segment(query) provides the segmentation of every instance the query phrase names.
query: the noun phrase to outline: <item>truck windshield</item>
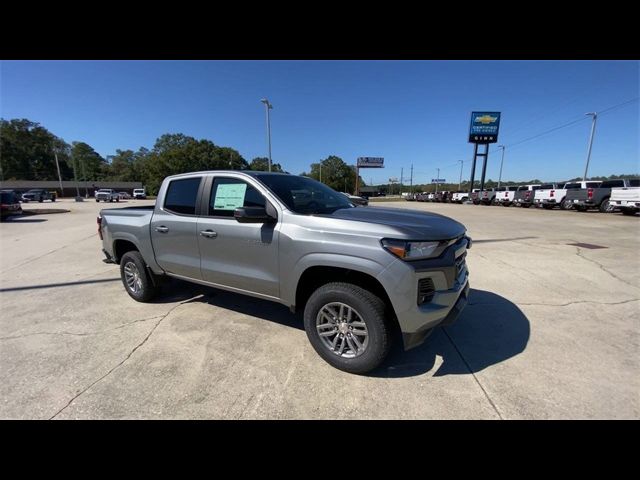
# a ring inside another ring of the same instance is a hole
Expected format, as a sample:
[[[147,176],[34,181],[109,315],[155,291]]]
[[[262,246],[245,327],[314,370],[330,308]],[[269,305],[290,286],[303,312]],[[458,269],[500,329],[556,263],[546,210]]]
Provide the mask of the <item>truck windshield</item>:
[[[267,187],[293,212],[303,214],[327,214],[343,208],[356,208],[349,200],[348,198],[325,185],[324,184],[310,178],[290,175],[279,175],[262,174],[255,176]]]

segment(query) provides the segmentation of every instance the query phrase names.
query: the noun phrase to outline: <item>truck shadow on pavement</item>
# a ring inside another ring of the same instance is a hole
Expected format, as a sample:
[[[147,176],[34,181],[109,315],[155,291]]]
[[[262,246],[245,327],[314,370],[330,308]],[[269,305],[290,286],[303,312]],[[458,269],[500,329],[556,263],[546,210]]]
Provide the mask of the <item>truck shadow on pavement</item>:
[[[475,373],[513,357],[524,351],[528,343],[530,332],[530,322],[517,306],[506,298],[487,291],[470,289],[469,303],[457,321],[449,327],[437,328],[424,344],[406,352],[402,348],[400,337],[396,335],[393,348],[384,363],[377,369],[367,375],[372,377],[397,378],[421,375],[432,370],[439,356],[442,360],[434,376]],[[161,294],[154,303],[166,303],[187,300],[200,293],[203,297],[199,300],[215,306],[304,331],[302,312],[292,313],[283,305],[268,301],[172,279],[164,291],[172,294]]]
[[[397,341],[383,365],[369,374],[374,377],[395,378],[415,376],[431,371],[436,364],[437,357],[441,357],[442,362],[433,376],[476,373],[488,367],[502,362],[519,354],[525,350],[530,336],[530,322],[521,310],[513,303],[501,296],[487,291],[470,289],[469,303],[454,325],[435,329],[432,335],[420,347],[404,352]]]
[[[169,303],[185,301],[197,295],[202,295],[201,301],[217,307],[280,324],[286,326],[304,330],[302,312],[297,312],[294,316],[287,307],[281,304],[248,296],[175,279],[169,279],[167,284],[163,287],[162,292],[152,303]]]

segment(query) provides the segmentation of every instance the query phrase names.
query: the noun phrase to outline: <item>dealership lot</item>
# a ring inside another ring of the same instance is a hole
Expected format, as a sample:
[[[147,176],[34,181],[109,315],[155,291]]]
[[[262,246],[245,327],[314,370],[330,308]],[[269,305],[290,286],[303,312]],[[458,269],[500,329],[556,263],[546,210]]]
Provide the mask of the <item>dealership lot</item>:
[[[455,325],[436,331],[423,346],[409,352],[394,351],[382,368],[365,377],[340,372],[321,360],[309,344],[299,318],[283,306],[192,284],[172,282],[154,304],[135,303],[124,291],[117,266],[103,263],[95,216],[108,205],[64,199],[53,204],[23,205],[24,209],[68,208],[70,213],[29,216],[0,224],[0,418],[207,418],[224,419],[271,418],[400,418],[453,419],[640,418],[640,219],[617,214],[406,202],[391,202],[364,208],[394,207],[427,210],[447,215],[465,224],[474,243],[468,257],[472,290],[470,304]],[[150,201],[127,201],[113,207],[154,203]],[[605,247],[594,249],[570,245],[578,242]]]

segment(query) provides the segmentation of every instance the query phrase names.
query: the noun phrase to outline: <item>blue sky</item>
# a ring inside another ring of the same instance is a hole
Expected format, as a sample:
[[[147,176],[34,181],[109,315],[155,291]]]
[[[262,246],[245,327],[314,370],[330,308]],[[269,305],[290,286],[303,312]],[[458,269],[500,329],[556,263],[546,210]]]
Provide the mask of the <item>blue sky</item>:
[[[386,168],[361,170],[365,181],[386,182],[389,177],[399,177],[402,167],[407,183],[410,166],[414,164],[414,184],[431,180],[440,166],[440,178],[458,181],[460,159],[465,160],[463,178],[469,178],[473,146],[466,141],[471,110],[502,111],[500,143],[507,145],[502,179],[524,180],[537,177],[543,180],[559,180],[583,175],[591,121],[584,112],[598,111],[640,96],[639,62],[633,61],[3,61],[0,66],[0,115],[4,118],[27,118],[41,124],[67,141],[86,141],[105,157],[120,149],[151,148],[159,135],[166,133],[181,133],[235,148],[248,160],[267,153],[263,96],[271,100],[272,158],[287,170],[296,174],[308,169],[310,163],[334,154],[353,164],[358,156],[384,156]],[[597,175],[639,172],[639,102],[599,115],[589,173]],[[584,116],[584,120],[540,138],[511,147],[509,145]],[[491,152],[486,176],[497,180],[501,154]]]

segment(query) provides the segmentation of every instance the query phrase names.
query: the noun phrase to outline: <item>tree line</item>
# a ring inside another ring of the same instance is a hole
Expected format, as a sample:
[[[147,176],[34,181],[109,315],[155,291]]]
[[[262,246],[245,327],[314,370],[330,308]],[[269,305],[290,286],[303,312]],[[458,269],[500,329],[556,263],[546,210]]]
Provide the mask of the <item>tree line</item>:
[[[62,180],[72,180],[96,182],[115,181],[141,181],[150,195],[155,195],[166,176],[193,171],[225,169],[268,171],[268,157],[257,157],[248,162],[235,148],[217,145],[207,139],[197,139],[180,133],[160,135],[151,149],[141,147],[137,151],[116,149],[115,155],[104,158],[88,144],[81,141],[66,142],[38,123],[25,119],[0,120],[0,180],[58,180],[57,159]],[[322,181],[337,190],[354,192],[355,186],[355,168],[347,165],[342,159],[336,156],[329,157],[311,165],[310,177],[320,179],[320,164],[322,164]],[[278,163],[272,163],[272,172],[283,172],[282,166]]]

